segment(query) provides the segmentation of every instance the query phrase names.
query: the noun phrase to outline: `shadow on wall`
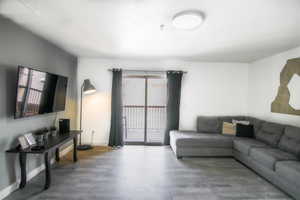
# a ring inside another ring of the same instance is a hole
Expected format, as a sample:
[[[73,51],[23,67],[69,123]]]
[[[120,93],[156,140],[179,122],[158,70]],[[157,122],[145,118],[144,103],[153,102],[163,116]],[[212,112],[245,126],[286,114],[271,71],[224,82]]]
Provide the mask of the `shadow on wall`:
[[[0,85],[1,93],[2,98],[2,102],[0,106],[0,119],[5,119],[13,117],[14,113],[15,102],[16,92],[16,84],[17,78],[16,76],[17,72],[17,68],[15,67],[6,66],[0,65],[0,79],[2,80]]]
[[[16,75],[17,69],[18,68],[5,65],[0,65],[0,81],[1,79],[0,86],[1,95],[2,97],[0,103],[0,121],[7,121],[8,119],[12,119],[14,114],[15,101],[16,93],[16,83],[17,79]],[[15,182],[16,178],[15,168],[11,166],[15,166],[16,158],[17,156],[14,154],[7,154],[5,153],[6,149],[4,149],[8,146],[16,146],[17,144],[17,137],[13,138],[13,140],[9,137],[5,137],[1,139],[0,144],[0,150],[5,156],[6,163],[6,168],[8,173],[8,177],[10,182]],[[7,143],[11,141],[12,141],[9,145]]]
[[[15,166],[15,164],[17,160],[17,154],[7,154],[6,152],[5,156],[6,164],[6,169],[8,173],[8,179],[10,183],[15,182],[17,179],[16,171],[14,167],[11,166]],[[1,146],[5,146],[5,144],[0,143]]]

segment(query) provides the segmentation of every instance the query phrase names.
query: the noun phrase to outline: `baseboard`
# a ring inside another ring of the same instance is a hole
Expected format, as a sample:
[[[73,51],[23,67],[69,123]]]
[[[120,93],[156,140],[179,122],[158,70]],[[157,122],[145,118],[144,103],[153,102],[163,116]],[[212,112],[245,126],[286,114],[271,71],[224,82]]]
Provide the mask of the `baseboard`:
[[[20,180],[20,178],[18,178],[15,183],[12,184],[4,189],[0,191],[0,200],[4,199],[5,198],[13,192],[19,188]],[[34,169],[27,174],[27,182],[29,181],[45,169],[45,165],[43,164],[38,167]],[[56,161],[53,159],[51,159],[51,164],[52,164]]]
[[[18,178],[15,183],[12,184],[0,191],[0,200],[2,200],[8,196],[13,192],[17,190],[19,187],[20,182],[20,178]],[[43,164],[38,167],[34,169],[27,174],[27,182],[29,181],[36,176],[45,169],[45,165]],[[73,145],[69,145],[69,146],[60,151],[60,157],[64,156],[65,155],[73,149]],[[51,164],[53,164],[55,163],[55,159],[53,157],[51,160]]]
[[[13,192],[18,189],[19,184],[18,181],[14,183],[0,191],[0,200],[4,199],[5,198],[11,194]]]

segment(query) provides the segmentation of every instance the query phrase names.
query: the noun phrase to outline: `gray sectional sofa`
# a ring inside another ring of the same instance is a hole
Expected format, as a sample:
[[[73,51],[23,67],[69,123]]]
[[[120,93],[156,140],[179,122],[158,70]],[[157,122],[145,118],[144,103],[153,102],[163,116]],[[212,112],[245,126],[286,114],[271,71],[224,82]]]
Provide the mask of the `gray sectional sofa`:
[[[211,117],[203,116],[199,116],[197,120],[197,131],[170,131],[170,145],[178,159],[186,156],[233,157],[247,166],[271,182],[296,199],[300,200],[300,128],[296,127],[269,122],[251,117],[239,116]],[[254,127],[254,138],[249,138],[230,136],[221,134],[223,122],[231,122],[233,119],[238,120],[245,120],[250,122]]]

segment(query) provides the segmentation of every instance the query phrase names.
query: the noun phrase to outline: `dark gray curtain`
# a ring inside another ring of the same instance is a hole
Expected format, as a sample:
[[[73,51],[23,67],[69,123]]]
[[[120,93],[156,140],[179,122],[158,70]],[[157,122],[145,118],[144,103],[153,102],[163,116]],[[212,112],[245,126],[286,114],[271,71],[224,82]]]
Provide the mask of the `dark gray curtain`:
[[[120,69],[113,69],[112,71],[113,75],[112,88],[111,109],[111,123],[109,141],[109,146],[114,147],[119,146],[123,146],[123,135],[122,114],[122,70]]]
[[[167,96],[168,94],[167,101],[167,119],[166,130],[164,140],[164,144],[169,146],[170,142],[170,138],[169,133],[171,130],[178,130],[179,126],[180,105],[181,89],[181,84],[183,73],[182,71],[167,71]]]

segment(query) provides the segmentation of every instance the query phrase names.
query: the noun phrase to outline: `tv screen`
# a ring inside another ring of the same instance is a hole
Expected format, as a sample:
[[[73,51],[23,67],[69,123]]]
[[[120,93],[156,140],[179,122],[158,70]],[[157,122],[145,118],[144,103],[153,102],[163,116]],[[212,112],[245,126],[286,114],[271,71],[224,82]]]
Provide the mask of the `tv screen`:
[[[32,116],[36,115],[49,113],[63,111],[65,110],[66,95],[67,89],[68,78],[63,76],[58,75],[40,71],[32,69],[27,67],[19,66],[18,71],[18,75],[17,92],[16,99],[15,118],[19,118]]]

